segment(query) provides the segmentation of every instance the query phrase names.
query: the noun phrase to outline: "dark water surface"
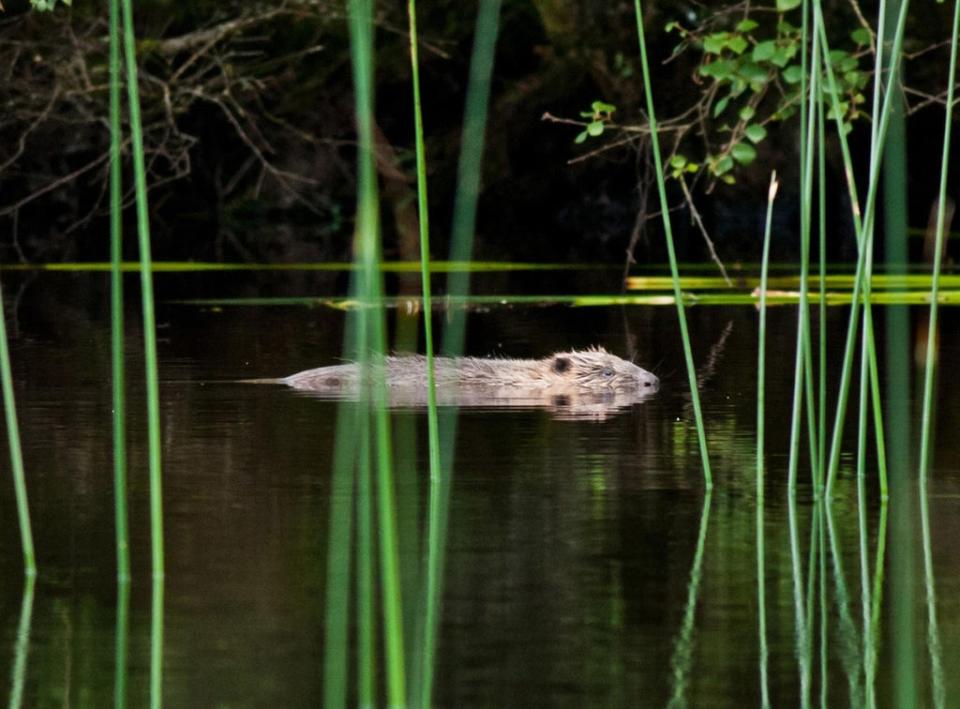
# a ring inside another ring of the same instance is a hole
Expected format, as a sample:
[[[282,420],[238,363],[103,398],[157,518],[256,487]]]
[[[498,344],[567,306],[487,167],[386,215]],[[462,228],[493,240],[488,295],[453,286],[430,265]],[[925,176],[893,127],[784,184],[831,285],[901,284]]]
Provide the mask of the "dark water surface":
[[[713,494],[705,497],[674,308],[506,309],[470,315],[468,353],[534,356],[595,343],[628,355],[663,378],[657,397],[601,420],[571,420],[563,411],[468,409],[461,413],[453,481],[434,697],[440,706],[759,706],[763,663],[758,628],[755,468],[756,312],[749,308],[702,308],[689,311],[716,482]],[[343,313],[302,308],[202,308],[162,304],[159,310],[167,577],[164,596],[163,697],[168,707],[316,707],[323,699],[324,615],[335,405],[279,387],[235,383],[244,377],[277,376],[337,361],[342,335]],[[875,644],[863,639],[864,604],[851,418],[836,496],[829,515],[811,501],[805,461],[792,526],[786,480],[795,308],[771,310],[765,572],[769,694],[775,707],[825,701],[832,706],[865,705],[873,688],[879,706],[894,706],[898,662],[907,650],[921,706],[960,698],[960,483],[960,401],[950,381],[960,356],[957,312],[945,313],[934,474],[930,486],[930,528],[937,625],[930,631],[917,499],[891,498],[888,514],[907,525],[888,525],[882,579],[874,586],[881,507],[871,463],[865,534],[870,593],[880,590]],[[22,698],[22,706],[107,706],[113,703],[117,612],[112,489],[108,306],[105,274],[76,276],[44,275],[26,285],[8,317],[39,569],[28,625],[24,619],[20,549],[7,452],[0,461],[0,697]],[[149,701],[151,595],[143,391],[136,309],[132,307],[129,352],[132,558],[134,567],[125,680],[130,707]],[[428,490],[425,414],[403,409],[391,417],[396,428],[415,431],[415,443],[397,444],[397,499],[405,602],[418,592],[419,554]],[[832,309],[827,325],[833,352],[839,353],[847,310]],[[917,421],[917,401],[887,402]],[[12,276],[5,283],[8,301],[20,285]],[[884,312],[878,309],[878,338],[884,338]],[[911,312],[913,338],[922,314]]]

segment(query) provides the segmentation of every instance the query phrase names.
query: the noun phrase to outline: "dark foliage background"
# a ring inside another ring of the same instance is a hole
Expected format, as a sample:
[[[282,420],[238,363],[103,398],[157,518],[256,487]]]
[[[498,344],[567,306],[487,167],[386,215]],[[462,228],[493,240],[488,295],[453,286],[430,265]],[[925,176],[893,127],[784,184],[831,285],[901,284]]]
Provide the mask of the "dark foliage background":
[[[271,3],[143,0],[135,4],[157,258],[291,261],[341,259],[349,257],[354,187],[353,116],[345,5],[324,0]],[[503,3],[479,215],[478,258],[622,261],[633,235],[637,261],[663,261],[657,214],[644,200],[651,179],[647,144],[640,135],[626,142],[616,131],[575,146],[577,127],[542,120],[543,113],[575,119],[598,98],[615,104],[618,124],[644,125],[632,3],[519,0]],[[26,0],[7,1],[0,22],[0,252],[3,260],[103,259],[106,254],[107,48],[105,3],[59,5],[54,13],[32,13]],[[422,74],[435,258],[444,256],[452,203],[475,6],[439,0],[420,4]],[[416,258],[415,191],[405,3],[381,3],[378,8],[377,110],[385,250],[387,258]],[[752,166],[738,169],[736,185],[697,183],[694,198],[723,260],[757,260],[769,170],[776,169],[785,178],[776,218],[775,258],[794,256],[797,118],[774,126]],[[702,80],[695,71],[703,56],[690,50],[667,62],[678,38],[662,30],[672,20],[694,29],[745,5],[659,2],[646,4],[646,24],[656,67],[655,88],[659,117],[677,116],[699,100]],[[922,227],[935,192],[937,143],[923,138],[941,132],[942,109],[934,100],[909,117],[911,222]],[[906,83],[934,96],[945,90],[946,50],[940,46],[949,7],[930,4],[910,20],[911,49],[925,51],[905,67]],[[831,258],[845,258],[854,252],[837,154],[830,157]],[[673,194],[681,259],[704,259],[707,253],[677,189]],[[842,34],[855,27],[851,2],[828,3],[828,24]],[[851,138],[863,165],[867,129],[863,122]],[[611,142],[623,144],[577,161]],[[924,105],[918,94],[909,96],[914,108]]]

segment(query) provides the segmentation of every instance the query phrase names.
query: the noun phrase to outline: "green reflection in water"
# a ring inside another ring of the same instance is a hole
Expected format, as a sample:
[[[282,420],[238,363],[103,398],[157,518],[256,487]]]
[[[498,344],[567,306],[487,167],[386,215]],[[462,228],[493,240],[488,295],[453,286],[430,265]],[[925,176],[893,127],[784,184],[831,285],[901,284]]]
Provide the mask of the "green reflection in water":
[[[117,593],[115,643],[114,672],[114,705],[116,709],[123,709],[127,703],[127,686],[128,668],[127,664],[129,635],[129,620],[130,586],[129,580],[118,582]]]
[[[800,702],[803,707],[809,706],[810,700],[810,669],[808,649],[809,645],[806,611],[806,605],[804,600],[803,575],[801,568],[796,500],[793,487],[789,487],[788,518],[792,586],[794,606],[795,640],[795,649],[800,677]]]
[[[698,603],[702,564],[711,508],[712,492],[707,488],[704,497],[696,548],[687,589],[687,599],[682,624],[675,642],[673,654],[671,658],[672,682],[673,686],[671,699],[668,706],[677,708],[687,706],[686,690],[689,683],[694,639],[693,633],[696,610]]]
[[[863,706],[863,698],[858,656],[860,644],[859,635],[850,611],[850,600],[838,537],[835,526],[833,505],[825,505],[824,511],[826,523],[834,585],[834,592],[840,621],[838,631],[840,642],[840,659],[849,684],[850,706]]]
[[[164,639],[164,581],[162,577],[154,577],[152,583],[151,622],[150,649],[150,704],[152,709],[159,709],[163,703],[163,661]]]
[[[33,611],[35,575],[29,575],[25,578],[22,597],[20,617],[17,630],[14,662],[11,674],[11,687],[9,703],[10,709],[18,709],[22,705],[24,685],[27,667],[27,661],[30,645],[30,639]]]

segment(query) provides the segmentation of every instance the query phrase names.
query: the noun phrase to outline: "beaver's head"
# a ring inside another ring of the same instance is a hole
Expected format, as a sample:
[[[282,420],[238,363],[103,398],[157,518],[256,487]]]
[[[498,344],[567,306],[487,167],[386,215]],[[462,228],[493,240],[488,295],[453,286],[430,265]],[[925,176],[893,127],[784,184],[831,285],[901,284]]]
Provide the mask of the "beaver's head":
[[[545,359],[553,374],[576,388],[586,392],[602,392],[653,393],[659,389],[659,379],[653,374],[635,365],[608,352],[602,348],[597,347],[586,350],[557,353]]]

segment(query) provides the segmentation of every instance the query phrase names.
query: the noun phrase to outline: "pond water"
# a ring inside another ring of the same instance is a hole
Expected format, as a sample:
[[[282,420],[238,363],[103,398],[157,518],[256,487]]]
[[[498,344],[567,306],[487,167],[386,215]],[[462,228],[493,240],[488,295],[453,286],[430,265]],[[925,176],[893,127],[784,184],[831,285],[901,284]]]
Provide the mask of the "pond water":
[[[470,314],[468,352],[538,357],[556,350],[600,344],[659,374],[663,385],[654,398],[599,420],[581,420],[545,408],[461,410],[451,492],[434,693],[436,706],[738,706],[759,704],[764,673],[773,706],[815,703],[892,706],[912,675],[921,706],[960,697],[960,559],[952,547],[960,532],[960,399],[949,390],[951,367],[960,360],[960,331],[954,310],[944,314],[935,462],[928,501],[937,625],[929,625],[921,520],[913,485],[881,508],[872,458],[864,519],[868,583],[863,584],[851,417],[836,495],[828,512],[811,499],[805,458],[795,506],[788,504],[786,476],[796,310],[782,307],[770,313],[764,576],[767,656],[760,652],[756,533],[755,454],[757,313],[748,307],[688,310],[715,477],[715,491],[705,495],[674,308],[638,308],[505,308]],[[311,398],[279,386],[241,384],[238,379],[286,374],[338,360],[344,314],[300,307],[210,308],[162,303],[159,308],[166,561],[162,663],[163,701],[177,707],[315,706],[323,702],[324,626],[336,403]],[[117,625],[111,457],[109,317],[105,274],[4,276],[20,418],[40,575],[25,608],[14,498],[5,449],[0,504],[0,693],[27,706],[105,706],[113,703]],[[143,392],[136,307],[130,307],[128,347],[132,582],[127,655],[122,674],[129,706],[147,704],[150,690],[151,586]],[[393,428],[411,434],[397,442],[396,486],[401,567],[408,631],[413,624],[428,487],[425,413],[415,408],[393,411]],[[160,275],[159,296],[216,291],[215,278]],[[918,377],[909,341],[911,398],[886,404],[916,422]],[[833,354],[840,351],[847,310],[834,307],[826,324]],[[887,312],[877,308],[877,337],[884,342]],[[920,330],[921,312],[910,311],[910,337]],[[874,601],[876,630],[863,637]],[[886,523],[885,547],[878,553],[878,530]],[[874,583],[878,555],[884,572]]]

